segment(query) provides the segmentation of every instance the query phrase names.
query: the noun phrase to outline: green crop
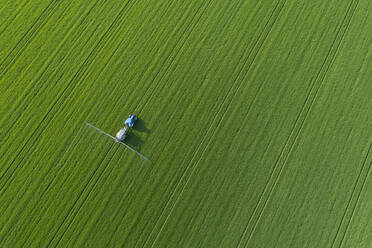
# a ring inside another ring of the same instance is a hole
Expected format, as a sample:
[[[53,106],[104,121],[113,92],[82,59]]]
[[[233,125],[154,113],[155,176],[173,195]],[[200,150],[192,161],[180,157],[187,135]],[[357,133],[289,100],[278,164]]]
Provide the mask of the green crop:
[[[370,247],[372,226],[368,220],[372,209],[369,192],[372,186],[370,171],[372,163],[372,8],[369,0],[278,0],[270,1],[248,0],[211,0],[199,1],[138,0],[112,1],[82,0],[16,1],[3,0],[0,9],[0,247],[359,247]],[[151,159],[148,163],[124,147],[87,126],[87,121],[114,136],[131,112],[140,118],[127,138],[127,143]]]

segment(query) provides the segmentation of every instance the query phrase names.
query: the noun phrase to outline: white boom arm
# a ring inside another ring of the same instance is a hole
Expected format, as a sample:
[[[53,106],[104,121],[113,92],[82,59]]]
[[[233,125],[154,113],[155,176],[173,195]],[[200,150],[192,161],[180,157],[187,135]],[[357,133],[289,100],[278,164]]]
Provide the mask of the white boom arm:
[[[99,132],[111,138],[112,139],[113,139],[117,142],[123,145],[140,156],[144,159],[148,161],[150,161],[147,157],[137,151],[125,143],[117,140],[116,141],[115,137],[114,137],[100,129],[89,123],[87,123],[87,125],[93,128]]]

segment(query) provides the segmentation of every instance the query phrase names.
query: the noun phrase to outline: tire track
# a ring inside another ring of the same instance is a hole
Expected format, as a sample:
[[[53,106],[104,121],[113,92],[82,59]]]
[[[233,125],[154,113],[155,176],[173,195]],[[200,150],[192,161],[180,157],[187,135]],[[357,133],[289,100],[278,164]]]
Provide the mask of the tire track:
[[[136,87],[132,90],[134,91],[139,88],[141,88],[141,85],[139,83],[140,80],[139,80],[135,83]],[[154,46],[150,49],[150,54],[158,47]],[[171,5],[175,2],[173,2],[169,5],[167,5],[166,10],[170,9]],[[117,105],[117,103],[115,103],[114,107],[118,106]],[[144,67],[147,68],[149,63]],[[157,41],[158,40],[162,37],[158,37]],[[161,15],[163,16],[166,14],[164,13]],[[152,56],[154,56],[153,54]],[[123,51],[122,52],[123,54]]]
[[[122,49],[121,45],[125,44],[126,40],[122,40],[122,41],[115,50],[114,53],[116,53],[119,49],[120,48]],[[137,90],[135,89],[141,88],[141,86],[138,82],[134,85],[136,86],[132,89],[133,92]],[[119,101],[120,100],[115,100],[114,108],[116,107]],[[150,51],[150,55],[152,51],[156,49],[156,46],[153,46]],[[167,6],[166,9],[167,11],[170,8],[171,4]],[[114,89],[116,92],[116,89],[120,86],[116,86]],[[126,48],[123,50],[119,52],[123,53],[124,52]],[[142,24],[141,28],[145,27]],[[116,67],[118,63],[113,66],[114,67],[115,65]],[[112,58],[114,55],[113,53]],[[163,14],[164,16],[164,13]],[[106,68],[106,65],[105,66]]]
[[[107,151],[104,156],[101,160],[101,161],[92,175],[90,176],[88,181],[92,179],[94,175],[95,172],[99,169],[100,165],[104,160],[109,153],[111,149],[113,146],[113,144],[112,144]],[[0,233],[3,233],[3,228],[7,225],[5,224],[4,224],[1,229]],[[40,197],[40,199],[42,198],[43,194],[47,192],[47,189],[45,189],[43,193]],[[2,236],[7,236],[7,233],[6,233]],[[27,241],[28,240],[23,241],[26,243]],[[78,138],[78,136],[74,137],[77,138]],[[36,223],[39,223],[40,219],[39,221]],[[80,192],[79,196],[81,194]],[[75,200],[78,201],[78,199]],[[68,155],[67,152],[66,154]],[[10,231],[9,229],[8,232]],[[0,242],[1,244],[1,239]],[[26,246],[21,246],[24,247]]]
[[[122,8],[119,13],[109,27],[104,33],[99,40],[85,60],[74,75],[73,77],[53,103],[41,121],[24,144],[21,149],[0,178],[0,182],[2,182],[4,177],[7,172],[12,166],[15,161],[19,156],[33,137],[36,135],[31,147],[32,147],[39,138],[45,129],[50,123],[53,119],[55,115],[53,115],[48,121],[47,119],[55,106],[57,106],[55,112],[56,114],[63,105],[65,101],[78,85],[82,78],[84,78],[88,69],[94,60],[96,56],[100,53],[106,43],[102,42],[107,35],[120,19],[121,22],[123,20],[121,19],[126,12],[126,8],[131,1],[127,1]],[[22,161],[25,157],[24,156],[13,171],[12,171],[10,176],[12,176],[19,166]],[[5,185],[9,179],[9,176],[5,181],[5,183],[1,186],[0,191],[2,191]],[[134,0],[128,10],[135,4]],[[100,43],[104,43],[103,46],[99,47]],[[60,101],[62,99],[58,106],[55,105]],[[45,123],[44,127],[40,127]],[[39,134],[35,134],[40,130]],[[63,76],[62,74],[58,80]],[[68,91],[71,85],[70,91]],[[61,98],[64,97],[65,99]]]
[[[76,135],[71,143],[74,146],[68,146],[68,150],[64,153],[63,157],[58,161],[63,161],[62,164],[56,165],[56,167],[61,167],[59,168],[57,173],[44,189],[42,193],[40,194],[39,199],[37,202],[41,202],[44,196],[52,186],[52,185],[56,178],[58,178],[60,174],[65,172],[67,172],[62,170],[65,166],[69,158],[70,151],[73,151],[76,146],[78,145],[79,141],[76,141],[81,137],[80,135]],[[34,226],[38,226],[42,218],[40,215],[37,221],[31,218],[30,217],[27,221],[23,226],[28,226],[30,222],[34,222]],[[21,247],[26,247],[25,243],[26,243],[30,236],[31,236],[32,232],[27,235],[27,236],[24,242]],[[33,213],[37,210],[33,207],[32,206],[33,210],[30,216],[32,216],[37,215]],[[82,125],[78,132],[85,129],[85,125]],[[62,187],[61,188],[65,185],[66,181],[66,178],[65,181],[58,187]],[[2,230],[0,232],[1,233],[4,231]],[[103,159],[101,161],[105,159],[103,157]],[[44,210],[45,212],[45,207]],[[7,225],[2,225],[5,226]]]
[[[49,5],[45,8],[39,16],[23,36],[16,44],[0,64],[0,81],[5,74],[20,56],[26,48],[30,42],[46,23],[50,16],[54,15],[54,10],[59,6],[62,1],[60,0],[52,0]]]
[[[352,192],[346,206],[346,208],[342,217],[336,233],[332,243],[331,248],[336,247],[340,248],[342,245],[346,234],[359,201],[362,192],[365,186],[367,179],[370,174],[370,170],[372,165],[372,163],[370,162],[372,154],[372,143],[371,143],[368,150],[361,167],[360,171],[354,184]]]
[[[171,134],[168,136],[168,140],[165,142],[163,147],[167,147],[166,146],[169,142],[170,141],[172,136],[176,130],[173,130]],[[175,115],[175,113],[173,112],[170,117],[168,121],[169,122],[174,122],[172,121]],[[182,98],[178,98],[177,106],[183,101]],[[181,120],[184,115],[187,111],[183,111],[183,115],[182,113],[180,118],[177,119]],[[112,237],[114,236],[117,230],[116,228],[112,236]],[[153,160],[155,164],[157,160],[156,158],[155,160]],[[115,217],[116,220],[117,216],[117,214]],[[187,107],[187,108],[188,109],[190,106]],[[159,145],[155,145],[156,147]],[[125,217],[124,215],[123,219]],[[109,243],[111,241],[110,239]],[[162,150],[164,149],[159,149]],[[160,141],[159,143],[161,143]]]
[[[26,98],[26,102],[25,100],[21,106],[15,105],[13,105],[13,108],[8,112],[13,112],[18,111],[17,108],[22,110],[22,112],[30,108],[30,103],[27,102],[30,99],[39,94],[39,92],[46,89],[48,85],[44,84],[43,83],[42,88],[33,88],[35,89],[31,88],[38,83],[44,75],[45,71],[50,68],[49,67],[52,63],[52,61],[55,57],[58,52],[56,52],[53,57],[51,57],[48,61],[47,65],[42,68],[36,77],[37,78],[33,80],[33,85],[29,88],[26,91],[22,97],[22,98]],[[16,118],[12,123],[6,133],[9,133],[12,129],[14,125],[15,125],[22,116],[23,113],[19,113],[19,114]],[[72,47],[68,52],[66,56],[64,56],[62,62],[61,60],[61,64],[63,64],[66,62],[68,55],[69,57],[77,44],[75,41],[75,43]],[[90,40],[95,33],[98,29],[98,25],[93,31],[88,40]],[[58,72],[57,70],[48,78],[55,78]],[[3,115],[5,116],[0,120],[3,121],[12,116],[12,114],[11,114],[7,116]],[[55,84],[56,84],[62,79],[60,78],[64,75],[60,75],[56,80]]]
[[[99,180],[102,175],[106,170],[108,167],[109,162],[113,159],[114,155],[114,153],[109,159],[107,165],[103,168],[101,172],[98,176],[97,180],[94,181],[95,176],[97,172],[101,167],[106,158],[110,152],[114,145],[114,143],[112,143],[102,159],[95,170],[93,172],[89,178],[87,182],[78,195],[74,202],[65,216],[52,237],[49,241],[46,247],[50,247],[53,241],[56,237],[61,228],[71,214],[73,215],[72,219],[65,229],[61,236],[54,247],[56,247],[59,243],[61,239],[76,215],[94,187],[95,185]],[[84,192],[88,189],[92,181],[93,185],[86,195],[86,197],[84,198],[82,203],[78,208],[75,214],[74,215],[73,211],[78,202],[83,196]],[[118,149],[118,145],[114,151],[114,152]]]
[[[120,45],[116,48],[114,53],[117,51]],[[176,47],[178,43],[177,43],[175,47]],[[108,63],[107,61],[106,66]],[[153,47],[152,51],[154,49]],[[172,52],[174,50],[173,48]],[[114,55],[113,53],[112,57]],[[187,29],[186,27],[186,29],[185,32]],[[191,20],[191,22],[192,22],[192,21]],[[168,57],[169,59],[169,56]],[[110,59],[111,59],[111,58],[110,57]],[[167,60],[167,59],[166,58],[166,60]],[[102,69],[102,71],[103,71],[103,70]],[[160,71],[160,70],[159,69],[159,71]],[[138,86],[138,85],[137,84],[137,86]],[[144,93],[144,95],[145,95],[145,94]],[[142,99],[142,98],[141,97],[141,99]],[[115,150],[115,152],[116,152],[116,151]],[[114,155],[115,155],[115,154],[114,153]]]
[[[104,67],[101,71],[102,72],[105,67],[109,64],[109,62],[119,48],[122,43],[120,43],[114,51],[112,55],[111,55],[109,59],[106,63]],[[72,223],[77,214],[78,213],[76,213],[71,221],[69,225]],[[116,155],[117,149],[116,149],[113,154],[112,156],[114,157]],[[78,212],[80,209],[83,205],[85,201],[84,199],[84,201],[81,206],[80,205]],[[63,232],[62,236],[64,235],[67,230],[67,229]],[[107,166],[109,166],[110,162],[109,162]],[[61,237],[59,241],[63,238]],[[56,247],[58,245],[57,243]],[[118,87],[117,85],[116,88]],[[94,189],[94,186],[93,187]]]
[[[169,143],[173,135],[176,131],[178,129],[173,129],[167,140],[162,147],[164,147],[163,148],[159,150],[163,151],[165,148]],[[179,122],[180,122],[187,111],[186,110],[190,108],[190,106],[189,104],[185,111],[184,110],[179,118],[178,117]],[[111,238],[108,242],[109,245],[111,241],[113,237],[114,237],[118,230],[119,226],[117,226],[117,227],[112,234]],[[169,122],[173,123],[174,122],[173,120],[175,117],[175,112],[173,112],[170,117],[168,121]],[[183,100],[181,97],[179,98],[175,108],[177,108],[177,106],[183,102]],[[156,164],[160,156],[160,153],[157,159],[152,159],[155,165]],[[115,216],[114,219],[117,219],[119,214],[120,214],[120,211],[117,211]],[[157,147],[162,143],[159,139],[159,142],[153,147]],[[121,218],[124,219],[126,215],[129,212],[125,212],[127,213]],[[130,192],[130,189],[127,191]],[[157,130],[156,128],[154,131]],[[122,198],[125,199],[125,197]],[[153,157],[152,155],[151,157]],[[141,174],[140,172],[139,174]],[[129,234],[128,236],[130,236]]]
[[[348,27],[355,12],[357,5],[353,10],[354,0],[350,4],[343,19],[322,65],[314,81],[311,86],[299,113],[295,121],[290,134],[287,138],[281,151],[278,158],[275,163],[268,180],[264,188],[253,212],[244,230],[237,246],[240,247],[248,232],[249,234],[244,246],[247,246],[255,230],[267,204],[271,196],[283,170],[290,154],[304,125],[306,119],[315,101],[320,88],[329,69],[333,63]],[[337,45],[336,43],[339,37],[339,41]],[[345,27],[343,32],[340,31]],[[346,26],[344,25],[346,21]]]
[[[96,184],[103,174],[104,172],[108,167],[112,158],[114,157],[118,148],[118,146],[114,151],[112,156],[108,163],[96,181],[93,185],[91,189],[88,193],[86,197],[78,208],[76,212],[73,216],[70,222],[55,245],[56,248],[63,237],[69,227],[74,220],[77,214],[81,208],[84,204],[90,193],[94,188]],[[119,16],[126,14],[131,8],[135,3],[137,1],[132,1],[132,4],[127,11],[125,11],[130,1],[128,1],[121,10],[108,29],[97,44],[98,45],[108,32],[114,25],[117,20],[123,21],[123,16],[121,17]],[[60,225],[50,241],[49,242],[47,246],[49,247],[62,226],[73,209],[76,203],[81,197],[81,195],[79,195],[77,199],[75,201],[71,209],[68,213],[63,221]],[[105,65],[108,65],[111,59],[117,50],[119,46],[114,50],[114,52],[106,63]],[[83,189],[82,194],[85,190],[89,185],[91,181],[90,179]],[[88,68],[91,63],[89,63],[87,67]],[[93,57],[92,61],[93,61],[95,57]],[[101,71],[101,73],[104,69],[104,67]],[[110,151],[112,147],[112,145],[109,150]],[[92,51],[96,50],[94,48]],[[98,169],[101,166],[99,165]],[[94,172],[93,176],[96,173]],[[103,48],[104,46],[100,47]],[[98,51],[97,54],[99,53]]]
[[[117,47],[114,52],[106,63],[104,67],[104,68],[102,68],[100,73],[98,74],[100,74],[108,64],[111,59],[117,50]],[[48,187],[49,187],[49,186],[48,185]]]
[[[57,164],[58,165],[55,166],[60,168],[57,173],[47,185],[39,197],[39,201],[37,202],[40,202],[51,186],[56,178],[63,172],[63,169],[66,164],[66,160],[68,159],[68,156],[71,152],[76,147],[78,139],[80,139],[81,135],[76,135],[71,142],[67,149],[63,154],[61,159],[57,160]],[[1,230],[0,228],[0,233],[3,233],[6,226],[10,221],[11,223],[11,218],[9,218],[2,226]],[[45,176],[50,174],[53,169],[53,167],[51,167],[45,174],[40,177],[40,178],[44,178]],[[0,211],[4,213],[5,212],[9,209],[11,202],[9,202],[9,204],[4,208],[0,210]],[[30,200],[30,199],[34,197],[34,195],[30,195],[24,204],[28,205]],[[84,126],[83,126],[78,130],[77,134],[78,133],[82,130]],[[21,200],[19,198],[17,202],[15,205],[18,206],[18,202]],[[63,161],[63,163],[62,164],[58,163],[58,161]],[[33,219],[29,218],[28,223]],[[40,180],[37,184],[35,185],[40,185]],[[19,190],[16,194],[14,195],[19,195]],[[29,180],[31,180],[31,176],[29,176]],[[4,195],[4,193],[0,193],[0,195]],[[39,220],[36,224],[39,223],[40,219]],[[5,233],[6,237],[7,233]],[[62,183],[61,188],[63,185]],[[28,224],[24,225],[27,226]],[[34,214],[31,215],[34,216]]]
[[[99,182],[103,175],[110,166],[111,162],[120,146],[119,144],[116,144],[116,148],[113,152],[112,156],[111,157],[102,171],[99,175],[95,182],[92,184],[91,188],[82,201],[80,205],[72,216],[70,221],[67,226],[62,233],[60,237],[54,247],[57,247],[61,241],[67,231],[70,227],[73,222],[81,209],[82,208],[94,189],[96,188],[98,182]],[[113,170],[113,167],[109,172],[107,177],[109,177]],[[84,189],[89,187],[90,182],[89,181]],[[63,224],[62,222],[61,227]],[[56,234],[58,232],[57,230]],[[49,241],[52,242],[52,241],[53,240]]]
[[[225,104],[227,105],[224,109],[228,109],[233,100],[234,96],[238,91],[242,84],[242,79],[239,84],[239,78],[241,75],[246,75],[251,67],[256,58],[259,51],[264,43],[272,28],[276,20],[284,6],[285,0],[280,9],[279,7],[282,1],[279,0],[273,9],[270,15],[258,37],[255,41],[252,49],[248,53],[247,57],[244,61],[243,65],[238,72],[232,84],[228,90],[227,93],[223,99],[217,114],[212,120],[210,125],[207,130],[202,136],[202,140],[198,145],[191,159],[187,163],[188,165],[174,189],[166,203],[158,222],[154,225],[157,225],[167,209],[169,208],[168,214],[163,223],[160,227],[155,237],[151,247],[153,247],[157,241],[158,238],[169,218],[176,204],[187,184],[193,172],[197,166],[200,161],[202,156],[211,142],[208,142],[206,146],[202,148],[203,143],[205,142],[207,138],[209,133],[212,132],[210,137],[213,137],[217,128],[220,124],[227,111],[221,112],[222,109]],[[180,192],[173,204],[170,202],[175,195],[178,188]],[[222,114],[222,116],[217,122],[216,128],[212,130],[213,126],[219,114]],[[190,165],[196,157],[200,158],[195,162],[194,166]],[[243,74],[242,73],[245,67],[250,68]],[[231,93],[233,97],[228,101],[226,101]],[[247,53],[247,49],[243,54],[241,58]],[[202,155],[197,156],[200,150]],[[233,89],[235,85],[237,89],[234,91]],[[192,171],[187,175],[187,172],[190,170]],[[248,63],[250,59],[252,59],[251,63]],[[185,183],[181,185],[183,180]]]
[[[132,90],[134,93],[137,89],[141,88],[141,84],[140,86],[139,81],[136,81],[138,82],[134,85],[136,85]],[[153,46],[150,50],[150,55],[156,48],[156,46]],[[119,46],[123,45],[125,41],[123,40],[118,46],[116,50],[120,49],[119,48]],[[173,2],[171,4],[166,7],[166,12],[169,9]],[[119,101],[115,101],[114,108],[116,107]],[[116,90],[119,87],[115,87]],[[164,15],[166,13],[163,13],[163,17]],[[161,38],[160,36],[158,40]],[[122,51],[121,51],[122,53],[124,52]],[[141,96],[140,100],[142,98]],[[145,95],[144,93],[143,96]],[[148,67],[147,65],[146,67]]]
[[[105,64],[103,68],[102,68],[100,73],[98,74],[99,76],[104,69],[105,68],[106,68],[110,61],[113,57],[119,48],[122,43],[120,43],[116,48],[108,60]],[[54,179],[48,184],[48,185],[44,192],[40,198],[42,198],[42,197],[46,192],[52,183],[53,183]],[[116,88],[119,86],[114,87]]]
[[[8,125],[10,127],[4,131],[5,134],[6,135],[0,138],[6,140],[18,121],[21,119],[22,115],[29,107],[30,98],[36,96],[43,88],[33,88],[40,80],[48,68],[49,68],[61,47],[62,47],[78,25],[80,25],[95,7],[97,2],[88,10],[89,11],[84,12],[82,19],[74,23],[67,34],[59,44],[54,51],[49,57],[39,71],[38,75],[35,78],[30,85],[30,87],[26,89],[20,97],[24,101],[20,104],[14,104],[9,111],[9,115],[4,115],[0,122],[4,122],[5,118],[9,123],[10,116],[14,115],[15,112],[20,112],[17,110],[22,109],[18,116]],[[62,60],[61,64],[65,63],[68,56],[66,55]],[[69,54],[73,50],[74,46],[72,46],[67,54]],[[91,34],[95,34],[96,29],[95,29],[93,33]],[[51,75],[54,77],[56,73]],[[2,155],[4,155],[6,151],[4,151]]]
[[[42,123],[46,117],[45,115],[41,123],[40,122],[37,126],[26,141],[27,142],[22,144],[21,149],[14,158],[13,160],[17,159],[17,157],[21,154],[23,150],[26,146],[27,144],[30,140],[35,134],[38,130],[36,129],[39,129]],[[9,168],[7,168],[5,172],[0,176],[0,182],[6,173]],[[60,75],[56,82],[57,84],[60,79],[61,79],[63,75]],[[20,114],[17,118],[18,121],[22,116],[22,113],[20,113]],[[53,105],[51,109],[50,107],[50,111],[52,109],[56,102],[55,101]],[[16,122],[14,122],[14,125],[11,125],[11,128],[14,127]],[[10,128],[7,133],[8,133],[12,130]],[[25,109],[25,110],[27,109],[29,105],[27,105]],[[59,99],[61,95],[57,97]],[[49,110],[48,113],[50,112]],[[1,192],[1,188],[0,190]]]
[[[176,131],[178,129],[174,129],[168,137],[167,141],[166,141],[162,147],[164,147],[160,150],[164,150],[165,148],[169,143],[170,142],[173,135]],[[115,234],[118,230],[119,225],[117,227],[113,233],[109,242],[110,243]],[[173,119],[175,114],[172,114],[170,118],[169,117],[169,122],[172,122],[172,118]],[[180,121],[184,115],[185,115],[186,111],[184,111],[181,115],[179,119]],[[160,156],[160,153],[157,159],[153,159],[155,165],[158,160]],[[132,227],[137,225],[139,221],[139,219],[137,219],[137,220],[133,226]],[[127,236],[128,237],[130,237],[133,230],[132,228],[131,231]],[[142,213],[146,210],[147,207],[145,207],[142,211]],[[115,219],[119,213],[120,215],[120,212],[118,210],[116,217],[115,215]],[[121,218],[124,219],[125,217],[128,212]],[[136,248],[138,241],[138,239],[135,246]],[[178,103],[180,103],[182,102],[180,99]],[[149,202],[148,203],[147,201],[146,206],[148,206]],[[158,147],[158,145],[155,145],[155,147]],[[142,214],[138,214],[140,215],[138,216],[142,216]],[[188,109],[190,105],[186,108]],[[161,143],[160,140],[159,143]],[[151,167],[150,171],[152,169]]]
[[[148,241],[149,236],[152,235],[154,229],[156,224],[155,224],[153,228],[151,228],[151,231],[147,234],[147,238],[146,238],[144,243],[143,246],[144,247]],[[189,103],[186,108],[178,119],[180,122],[187,111],[191,106]],[[173,130],[167,141],[164,145],[165,146],[161,149],[159,150],[164,150],[167,145],[172,137],[176,130]],[[172,123],[174,122],[173,120],[175,113],[172,113],[172,114],[169,119],[168,122]],[[184,101],[181,97],[179,98],[175,108],[177,109],[177,107],[180,103]],[[164,208],[163,209],[158,217],[155,222],[156,223],[158,223],[160,216],[163,214]],[[231,19],[227,22],[228,23],[232,21],[231,17],[232,17],[233,13],[229,18]],[[185,161],[185,157],[181,163],[182,165]],[[140,240],[137,240],[137,242],[135,245],[135,247],[137,247],[138,241]],[[240,3],[236,4],[239,5],[239,4]],[[185,95],[187,95],[186,93]],[[156,146],[158,146],[157,144]],[[225,26],[227,25],[228,26],[227,24]],[[159,156],[160,158],[160,155]]]
[[[213,0],[209,0],[206,4],[204,10],[201,9],[205,6],[203,5],[201,5],[188,25],[180,36],[179,40],[176,43],[158,71],[155,75],[153,79],[145,90],[144,95],[145,96],[158,76],[164,66],[168,61],[170,63],[169,64],[166,68],[155,87],[151,92],[149,97],[145,102],[145,103],[142,107],[138,112],[141,113],[146,106],[149,101],[156,90],[160,83],[162,78],[166,75],[176,58],[179,53],[178,53],[183,47],[190,35],[198,24],[205,12],[208,7],[209,7]],[[174,56],[172,60],[169,61],[169,59],[173,54],[173,53],[180,42],[182,38],[187,31],[189,31],[189,32],[184,38],[179,49],[176,51],[176,55]],[[145,98],[146,97],[142,97],[135,106],[134,109],[135,110],[140,106],[141,100]],[[196,17],[201,10],[202,10],[202,11],[198,18],[195,24],[193,24]]]
[[[142,174],[143,168],[145,168],[143,165],[136,173],[133,177],[131,182],[129,184],[127,189],[124,193],[122,198],[123,200],[126,199],[126,198],[131,191],[132,188],[135,182],[137,177]],[[118,225],[117,227],[113,233],[112,236],[114,236],[114,232],[115,234],[118,228]],[[116,213],[114,220],[115,218],[116,220],[117,215]],[[126,173],[129,169],[125,171]],[[109,203],[106,203],[106,207],[107,205]],[[118,210],[120,210],[119,207]],[[121,211],[116,211],[119,212]],[[111,240],[108,242],[109,243]],[[144,163],[143,161],[142,163]],[[125,172],[124,174],[126,174]],[[106,247],[108,247],[107,245]]]
[[[197,21],[191,29],[187,36],[185,38],[180,48],[179,49],[180,51],[183,47],[183,46],[190,35],[199,22],[202,16],[210,5],[212,1],[209,1],[208,5],[207,3],[207,6],[199,17]],[[169,69],[173,63],[176,57],[174,57],[170,64],[167,68],[165,73],[163,75],[159,80],[159,83],[163,77]],[[177,46],[179,42],[177,42],[177,43],[172,50],[172,51],[167,58],[164,63],[165,64],[170,56],[171,56],[175,47],[177,47]],[[191,26],[193,21],[191,21],[187,28],[186,27],[184,34],[190,26]],[[173,135],[170,135],[167,142],[165,143],[164,148],[170,140],[172,136]],[[152,79],[152,83],[154,81],[161,70],[162,69],[160,69],[153,80]],[[145,107],[149,100],[148,100],[145,105],[145,106],[143,106],[139,112],[140,113],[144,108]],[[150,96],[151,97],[154,93],[156,91],[156,87],[152,92]],[[171,120],[174,115],[174,112],[169,119]],[[197,12],[199,12],[199,10],[204,6],[201,6],[198,10]],[[195,19],[196,13],[193,19]],[[138,102],[137,107],[139,104]],[[175,131],[171,132],[174,133],[174,132]],[[116,232],[115,230],[114,233]],[[112,237],[114,236],[113,234]],[[179,101],[180,103],[180,100]]]
[[[9,20],[9,19],[11,20],[7,22],[3,22],[0,26],[0,28],[1,28],[3,29],[0,32],[0,37],[2,36],[4,32],[7,28],[17,17],[22,10],[23,9],[32,1],[25,1],[24,4],[19,6],[15,12],[15,15],[14,13],[13,17],[6,19]],[[5,27],[3,28],[1,27]]]
[[[149,86],[145,91],[143,95],[144,96],[145,96],[152,84],[154,82],[161,70],[168,61],[171,56],[175,50],[181,40],[182,36],[190,29],[189,33],[188,34],[184,39],[182,44],[178,51],[182,49],[184,44],[186,43],[186,41],[194,29],[196,27],[208,6],[210,6],[210,5],[213,0],[210,0],[206,6],[206,7],[202,13],[199,17],[194,25],[193,26],[193,21],[199,12],[203,7],[203,4],[196,12],[196,13],[190,22],[190,23],[185,29],[185,30],[181,36],[181,37],[176,43],[162,65],[149,85]],[[144,106],[138,111],[139,115],[143,110],[154,93],[156,91],[157,87],[160,83],[158,83],[154,90],[151,92],[150,97],[146,102]],[[166,69],[166,71],[161,77],[158,82],[162,81],[161,80],[168,71],[176,57],[177,56],[175,56]],[[142,97],[136,105],[137,106],[133,109],[137,109],[141,101],[144,97]],[[171,136],[169,136],[168,143],[171,138]],[[179,52],[175,53],[178,54],[178,53]],[[114,236],[113,234],[112,237]]]
[[[115,156],[118,149],[116,149],[113,153],[112,157],[114,157]],[[131,182],[129,187],[132,188],[134,183],[134,180],[131,181],[133,182]],[[78,213],[76,213],[71,221],[69,225],[70,227],[70,225],[73,221],[77,214]],[[108,166],[110,165],[111,159],[110,160],[107,165]],[[141,172],[141,169],[137,174],[138,176]],[[79,211],[83,204],[82,204],[77,211]],[[168,140],[167,144],[168,143],[171,137],[170,136]],[[118,49],[116,49],[114,53],[116,52],[116,50],[118,50],[119,47],[116,48]],[[66,229],[63,234],[64,236],[64,233],[68,230]],[[131,191],[129,190],[126,192],[128,193]],[[86,198],[84,201],[85,203]],[[62,238],[61,236],[60,241]],[[98,181],[97,179],[96,183]],[[86,199],[88,197],[87,195]],[[56,247],[58,245],[57,243]],[[117,85],[116,88],[118,87]],[[174,115],[173,113],[172,116]],[[93,187],[92,190],[94,187],[93,185]]]

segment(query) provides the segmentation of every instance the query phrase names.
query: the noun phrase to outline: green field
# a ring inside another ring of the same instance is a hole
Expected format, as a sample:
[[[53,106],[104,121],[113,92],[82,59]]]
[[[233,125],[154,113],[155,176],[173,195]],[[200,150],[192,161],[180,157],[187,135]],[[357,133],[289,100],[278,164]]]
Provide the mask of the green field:
[[[372,247],[372,176],[370,170],[372,162],[372,0],[230,0],[180,1],[158,0],[76,0],[20,1],[0,0],[0,247],[242,247],[357,248]],[[151,159],[147,162],[121,145],[87,126],[87,121],[113,135],[121,128],[128,114],[133,112],[140,117],[126,142]]]

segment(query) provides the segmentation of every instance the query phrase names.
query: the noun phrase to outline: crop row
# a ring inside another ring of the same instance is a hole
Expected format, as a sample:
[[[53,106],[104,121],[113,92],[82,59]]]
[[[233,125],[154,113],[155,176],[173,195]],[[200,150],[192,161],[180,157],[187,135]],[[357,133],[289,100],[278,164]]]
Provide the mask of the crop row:
[[[358,32],[366,14],[366,1],[341,1],[279,1],[263,3],[259,1],[196,1],[192,3],[147,0],[102,2],[94,1],[60,1],[32,34],[18,32],[22,46],[9,46],[7,51],[11,51],[2,79],[1,120],[0,173],[0,243],[5,246],[123,246],[169,246],[173,247],[218,246],[228,247],[248,244],[256,247],[282,244],[288,247],[304,239],[316,246],[328,245],[335,236],[335,245],[342,241],[358,203],[365,198],[359,196],[367,183],[369,159],[368,153],[369,137],[361,135],[361,130],[367,130],[368,114],[368,87],[356,68],[368,68],[368,32]],[[121,126],[127,114],[132,110],[141,117],[127,142],[152,159],[151,163],[146,163],[118,144],[85,126],[87,121],[112,134]],[[337,208],[328,222],[316,215],[327,216],[328,210],[317,207],[317,201],[330,208],[334,203]],[[343,69],[349,50],[360,55],[353,57],[354,68]],[[328,226],[326,237],[312,226]],[[337,83],[340,73],[353,84]],[[351,146],[350,159],[345,155],[337,158]],[[345,112],[361,109],[351,118]],[[357,188],[351,192],[346,185],[354,183]],[[355,168],[347,169],[347,164],[357,164]],[[340,201],[349,195],[349,203]],[[343,175],[343,171],[351,172],[352,176]],[[318,181],[325,193],[316,187]],[[327,155],[332,158],[327,168]],[[339,232],[333,228],[339,222]],[[333,172],[335,164],[341,166]]]

